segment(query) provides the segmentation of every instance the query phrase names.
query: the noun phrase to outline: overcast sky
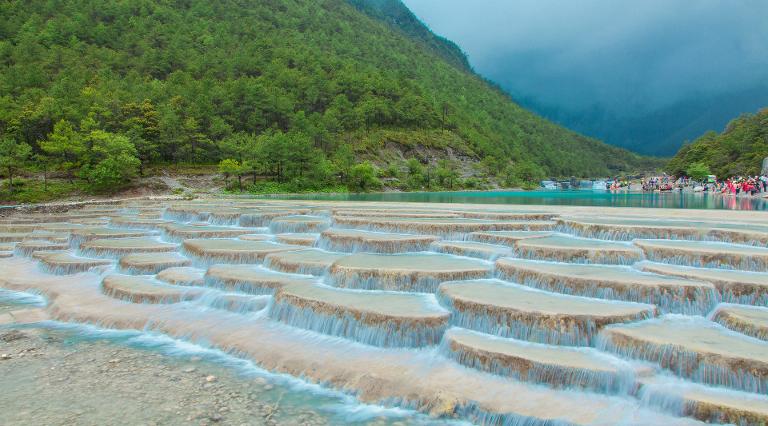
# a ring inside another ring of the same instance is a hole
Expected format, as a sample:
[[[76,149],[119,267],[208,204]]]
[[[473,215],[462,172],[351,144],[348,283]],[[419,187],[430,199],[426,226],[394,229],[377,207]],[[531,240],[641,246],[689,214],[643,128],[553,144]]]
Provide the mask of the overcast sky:
[[[534,97],[543,103],[578,110],[597,104],[616,112],[633,114],[657,109],[692,96],[713,95],[768,84],[768,0],[404,0],[407,6],[437,33],[454,41],[465,50],[476,70],[500,84],[518,98]]]

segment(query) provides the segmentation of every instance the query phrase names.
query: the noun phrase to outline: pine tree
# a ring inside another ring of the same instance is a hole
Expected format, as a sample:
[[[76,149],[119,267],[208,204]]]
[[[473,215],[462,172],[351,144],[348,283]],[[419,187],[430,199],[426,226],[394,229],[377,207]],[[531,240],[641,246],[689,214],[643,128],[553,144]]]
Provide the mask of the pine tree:
[[[24,142],[20,142],[9,136],[5,136],[0,139],[0,167],[6,172],[9,182],[9,192],[14,193],[13,176],[26,166],[30,158],[32,150],[30,146]]]

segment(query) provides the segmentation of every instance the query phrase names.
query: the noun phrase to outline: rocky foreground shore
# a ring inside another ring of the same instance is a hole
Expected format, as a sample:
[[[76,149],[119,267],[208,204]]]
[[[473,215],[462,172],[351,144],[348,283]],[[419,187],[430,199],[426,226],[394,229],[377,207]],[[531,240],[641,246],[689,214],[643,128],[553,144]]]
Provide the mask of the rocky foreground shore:
[[[72,343],[66,336],[54,331],[35,329],[0,329],[0,376],[3,382],[0,397],[0,425],[99,425],[108,424],[155,425],[191,424],[272,425],[321,425],[331,423],[324,414],[282,402],[284,390],[262,378],[242,378],[232,371],[194,357],[170,359],[161,354],[100,341]]]

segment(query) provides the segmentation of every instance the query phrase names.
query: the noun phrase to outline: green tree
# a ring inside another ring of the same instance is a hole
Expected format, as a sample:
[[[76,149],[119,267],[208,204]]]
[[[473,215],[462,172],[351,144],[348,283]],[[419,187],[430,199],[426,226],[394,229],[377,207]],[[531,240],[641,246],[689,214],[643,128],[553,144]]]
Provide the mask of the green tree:
[[[696,181],[704,181],[711,172],[708,166],[701,162],[693,163],[687,167],[686,172],[687,176]]]
[[[347,182],[351,171],[355,164],[355,157],[353,147],[351,144],[346,143],[342,143],[337,149],[333,155],[332,160],[333,165],[338,171],[341,182]]]
[[[238,176],[239,188],[242,191],[241,173],[242,167],[240,162],[236,160],[232,159],[224,159],[219,162],[218,167],[219,173],[223,174],[225,178],[225,185],[229,186],[228,185],[229,177],[234,175]]]
[[[125,133],[136,148],[140,164],[139,174],[143,176],[146,165],[159,160],[160,156],[159,150],[161,133],[160,131],[159,114],[150,100],[146,99],[141,103],[128,103],[124,105],[122,113],[124,117],[122,124]]]
[[[182,124],[180,138],[180,148],[177,157],[191,163],[202,162],[209,158],[209,151],[213,143],[202,130],[199,121],[193,117],[187,117]]]
[[[505,169],[505,163],[500,160],[494,156],[489,155],[485,157],[481,160],[482,167],[488,176],[496,176],[501,174]]]
[[[14,190],[13,181],[13,177],[20,170],[26,166],[30,158],[32,150],[27,143],[18,141],[9,136],[5,136],[0,139],[0,167],[6,172],[9,182],[9,190],[12,194]]]
[[[52,165],[51,158],[44,153],[40,152],[33,155],[35,165],[39,171],[42,171],[43,177],[43,185],[44,191],[48,191],[48,180]]]
[[[54,125],[53,131],[46,140],[40,143],[41,148],[48,156],[57,168],[65,172],[70,183],[72,183],[75,171],[81,166],[84,157],[88,150],[84,139],[80,133],[79,134],[67,120],[61,120]]]
[[[524,160],[508,166],[504,171],[504,183],[508,186],[521,186],[526,188],[535,187],[545,176],[544,170],[536,164],[528,160]]]
[[[89,157],[89,163],[83,166],[81,173],[89,182],[92,189],[98,192],[113,192],[127,185],[131,180],[137,176],[140,165],[136,149],[127,137],[102,130],[92,130],[86,138],[92,147]]]
[[[350,174],[350,189],[357,192],[363,192],[374,189],[379,189],[382,185],[377,176],[377,170],[375,166],[369,162],[365,161],[352,167]]]
[[[255,137],[251,134],[244,132],[237,132],[226,137],[219,142],[219,149],[223,158],[227,158],[234,159],[241,163],[245,162],[248,155],[249,150],[253,149]]]
[[[525,160],[519,162],[513,166],[514,168],[514,174],[516,178],[525,183],[537,183],[545,178],[546,174],[542,167],[529,160]]]
[[[102,192],[106,193],[113,192],[124,187],[131,182],[131,179],[137,176],[140,161],[134,156],[123,154],[118,156],[108,158],[96,164],[94,167],[90,168],[88,176],[92,189],[97,192]]]
[[[406,165],[408,173],[407,180],[407,185],[409,189],[421,189],[426,183],[428,186],[428,171],[420,161],[415,158],[411,158],[406,161]]]
[[[437,181],[440,185],[449,189],[453,189],[455,183],[459,176],[456,163],[453,161],[445,159],[438,160],[438,166],[435,173]]]

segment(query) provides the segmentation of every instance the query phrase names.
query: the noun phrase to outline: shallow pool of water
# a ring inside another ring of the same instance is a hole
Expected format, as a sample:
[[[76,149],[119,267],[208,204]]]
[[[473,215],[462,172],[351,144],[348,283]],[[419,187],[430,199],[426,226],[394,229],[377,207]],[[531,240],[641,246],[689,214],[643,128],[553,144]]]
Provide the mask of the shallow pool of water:
[[[14,352],[12,361],[5,361],[0,370],[7,373],[1,403],[12,411],[0,416],[0,423],[34,424],[43,418],[43,422],[99,424],[117,418],[124,424],[187,424],[191,423],[210,424],[223,420],[227,424],[286,424],[327,425],[340,424],[363,425],[442,425],[463,423],[437,420],[407,410],[360,404],[352,397],[286,376],[267,373],[250,362],[221,352],[152,333],[98,329],[94,327],[46,321],[37,326],[22,326],[16,330],[40,336],[23,359]],[[169,392],[171,387],[176,394],[172,399],[163,397],[162,392]],[[0,334],[5,337],[14,330],[0,327]],[[139,395],[139,389],[144,389],[147,395]],[[210,396],[203,398],[199,389]],[[43,399],[32,396],[43,393]]]
[[[726,196],[712,194],[671,192],[667,193],[637,193],[584,190],[537,190],[533,191],[470,191],[448,192],[413,192],[314,194],[269,195],[267,198],[302,200],[369,201],[456,203],[518,204],[525,205],[560,205],[622,207],[704,209],[757,210],[768,210],[768,199],[758,198]]]
[[[12,355],[11,361],[4,359],[0,373],[5,378],[0,405],[8,409],[0,415],[0,424],[82,423],[97,424],[119,419],[122,424],[188,424],[192,421],[211,425],[221,420],[210,421],[212,415],[218,416],[228,424],[278,424],[331,425],[335,424],[396,426],[417,425],[464,425],[460,421],[437,420],[410,410],[362,404],[352,396],[285,375],[267,372],[250,361],[230,355],[222,351],[175,339],[162,334],[135,330],[111,330],[85,325],[46,321],[41,323],[18,326],[0,326],[0,347]],[[0,313],[33,306],[45,306],[45,299],[37,294],[0,290]],[[247,395],[249,405],[222,411],[217,407],[244,403],[239,398]],[[22,351],[7,342],[15,341],[18,330],[23,334]],[[164,379],[177,395],[172,398],[164,398]],[[218,392],[210,398],[201,398],[199,389],[206,393]],[[132,386],[137,395],[130,395]],[[211,383],[206,377],[216,377]]]

